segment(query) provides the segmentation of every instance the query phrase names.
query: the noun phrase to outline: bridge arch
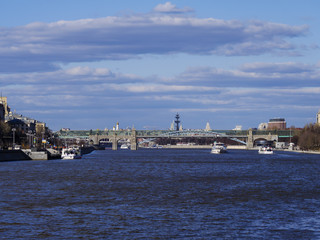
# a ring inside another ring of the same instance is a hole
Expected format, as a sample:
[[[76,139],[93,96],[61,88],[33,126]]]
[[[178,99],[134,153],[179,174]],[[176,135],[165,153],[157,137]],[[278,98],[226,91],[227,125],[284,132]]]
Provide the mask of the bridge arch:
[[[256,146],[260,146],[267,145],[268,144],[268,140],[265,138],[258,138],[254,140],[253,145]]]
[[[93,143],[94,145],[98,145],[100,142],[108,139],[108,141],[112,143],[112,148],[113,150],[117,150],[119,141],[124,140],[127,142],[129,141],[131,145],[131,150],[137,150],[137,147],[136,130],[134,129],[130,131],[120,131],[104,132],[104,134],[99,135],[98,133],[94,135],[90,135],[89,138],[89,142]]]
[[[108,138],[101,138],[100,140],[99,138],[99,143],[108,142],[111,140]]]
[[[273,134],[272,135],[270,131],[268,134],[260,134],[262,135],[257,134],[253,134],[252,128],[251,130],[250,128],[247,137],[247,148],[253,148],[255,145],[255,141],[260,139],[264,139],[270,142],[271,141],[278,141],[278,135]]]

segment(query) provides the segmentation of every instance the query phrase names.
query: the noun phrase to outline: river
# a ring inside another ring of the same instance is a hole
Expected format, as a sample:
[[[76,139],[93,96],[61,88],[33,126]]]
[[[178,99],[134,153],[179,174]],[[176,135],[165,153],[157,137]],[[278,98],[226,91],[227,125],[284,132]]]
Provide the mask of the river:
[[[305,154],[289,152],[276,152],[272,155],[259,155],[257,151],[231,150],[227,154],[214,155],[207,149],[141,149],[137,151],[123,150],[115,151],[109,150],[92,152],[81,159],[72,160],[0,162],[0,239],[320,239],[320,155]]]

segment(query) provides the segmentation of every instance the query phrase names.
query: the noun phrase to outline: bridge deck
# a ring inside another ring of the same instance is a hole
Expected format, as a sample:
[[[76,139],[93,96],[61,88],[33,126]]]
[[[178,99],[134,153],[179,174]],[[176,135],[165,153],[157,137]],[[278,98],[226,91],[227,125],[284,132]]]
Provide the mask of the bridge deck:
[[[238,131],[232,130],[213,130],[209,131],[201,130],[187,130],[181,131],[159,130],[135,130],[136,137],[143,138],[173,137],[232,137],[236,138],[247,137],[249,131],[247,130]],[[121,137],[129,137],[133,134],[131,130],[121,130],[117,131],[111,130],[106,131],[98,130],[74,130],[70,131],[59,131],[55,133],[61,138],[74,138],[87,139],[93,135],[102,135],[108,137],[116,136]],[[297,131],[285,130],[253,130],[252,133],[254,135],[277,135],[282,138],[287,137],[291,137],[295,135]]]

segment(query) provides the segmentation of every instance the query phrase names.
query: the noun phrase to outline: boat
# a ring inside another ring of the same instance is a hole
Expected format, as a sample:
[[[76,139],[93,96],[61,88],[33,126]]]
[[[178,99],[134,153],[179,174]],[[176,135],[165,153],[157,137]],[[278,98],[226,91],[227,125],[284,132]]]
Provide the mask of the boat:
[[[63,149],[62,150],[61,159],[79,159],[81,158],[81,154],[80,156],[78,149],[72,148],[65,148]]]
[[[216,142],[215,142],[211,150],[211,153],[215,154],[226,153],[227,151],[227,149],[224,143]]]
[[[120,147],[120,149],[129,149],[129,146],[126,144],[122,144]]]
[[[261,154],[273,154],[273,150],[272,147],[264,146],[263,146],[259,148],[258,153]]]

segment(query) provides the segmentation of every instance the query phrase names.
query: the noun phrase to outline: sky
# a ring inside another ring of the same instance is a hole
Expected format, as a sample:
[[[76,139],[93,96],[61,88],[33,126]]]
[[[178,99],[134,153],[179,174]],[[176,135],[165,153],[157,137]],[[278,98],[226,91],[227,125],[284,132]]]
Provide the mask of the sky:
[[[286,118],[287,126],[301,127],[316,121],[316,114],[320,108],[320,18],[319,14],[320,0],[223,0],[177,0],[167,1],[145,0],[109,0],[11,0],[0,2],[0,89],[2,96],[6,96],[12,111],[46,123],[49,128],[56,131],[62,128],[69,128],[73,130],[110,129],[119,122],[120,128],[134,127],[139,130],[150,129],[168,129],[178,112],[184,129],[204,129],[208,121],[212,129],[231,129],[240,124],[244,129],[253,128],[276,117]]]

